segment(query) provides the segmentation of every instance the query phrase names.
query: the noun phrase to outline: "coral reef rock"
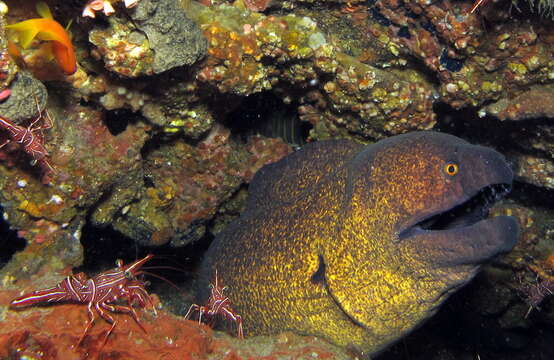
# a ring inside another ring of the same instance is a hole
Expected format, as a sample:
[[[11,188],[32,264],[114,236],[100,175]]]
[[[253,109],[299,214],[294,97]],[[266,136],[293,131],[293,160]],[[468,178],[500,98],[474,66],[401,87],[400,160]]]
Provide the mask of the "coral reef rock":
[[[96,29],[90,33],[90,41],[96,45],[106,64],[108,69],[129,77],[158,74],[177,67],[193,64],[205,55],[207,48],[207,43],[199,28],[173,0],[143,0],[136,7],[127,10],[132,20],[132,23],[123,18],[112,17],[109,19],[110,27],[106,29]],[[127,51],[120,51],[123,47]]]
[[[36,79],[30,74],[26,72],[19,71],[10,85],[11,94],[7,99],[0,103],[0,115],[16,123],[31,119],[46,107],[46,103],[48,95],[46,88],[41,82]]]
[[[133,10],[129,11],[134,22],[138,25],[140,30],[144,31],[148,39],[150,47],[155,53],[154,61],[152,65],[154,73],[160,73],[175,67],[192,64],[204,56],[207,50],[207,43],[200,30],[196,24],[186,16],[182,9],[178,7],[174,0],[142,0]]]

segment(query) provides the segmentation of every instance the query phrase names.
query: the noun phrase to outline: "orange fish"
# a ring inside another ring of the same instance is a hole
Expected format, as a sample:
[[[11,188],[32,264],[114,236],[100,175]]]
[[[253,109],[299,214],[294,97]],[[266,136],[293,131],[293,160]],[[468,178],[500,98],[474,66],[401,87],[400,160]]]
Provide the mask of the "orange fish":
[[[51,42],[53,54],[58,64],[67,75],[73,74],[77,69],[77,63],[74,49],[69,36],[65,29],[56,21],[53,18],[49,8],[45,3],[41,2],[37,4],[37,12],[43,18],[30,19],[14,24],[5,27],[17,33],[19,45],[24,49],[28,48],[34,39],[42,40]]]

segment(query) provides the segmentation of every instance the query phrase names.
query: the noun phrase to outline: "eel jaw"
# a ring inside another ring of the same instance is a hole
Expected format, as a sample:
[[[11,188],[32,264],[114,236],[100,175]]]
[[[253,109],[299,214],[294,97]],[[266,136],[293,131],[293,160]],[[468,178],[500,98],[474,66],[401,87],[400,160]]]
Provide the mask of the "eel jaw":
[[[450,208],[433,214],[428,214],[417,220],[417,222],[400,232],[398,238],[402,242],[411,243],[422,256],[435,263],[451,266],[481,263],[496,255],[511,250],[517,241],[518,231],[517,221],[512,216],[500,216],[487,218],[490,209],[494,203],[502,198],[509,192],[511,185],[507,183],[488,185],[476,191],[473,195]]]
[[[397,238],[401,241],[413,236],[430,231],[440,231],[469,226],[481,221],[486,221],[491,207],[511,191],[511,184],[492,184],[482,188],[466,199],[464,199],[459,203],[448,209],[434,213],[425,215],[419,219],[416,220],[417,222],[400,232]]]

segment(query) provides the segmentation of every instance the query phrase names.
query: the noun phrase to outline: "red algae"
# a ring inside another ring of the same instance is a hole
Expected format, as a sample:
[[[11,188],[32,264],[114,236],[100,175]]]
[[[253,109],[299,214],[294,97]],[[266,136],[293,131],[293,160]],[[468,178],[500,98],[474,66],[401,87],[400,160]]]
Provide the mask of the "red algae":
[[[144,311],[138,313],[146,332],[142,331],[130,316],[116,313],[115,318],[118,323],[106,344],[102,347],[106,331],[110,325],[98,319],[80,346],[77,345],[87,320],[86,306],[69,304],[42,308],[30,308],[19,311],[9,311],[0,331],[0,359],[15,355],[20,356],[24,355],[43,354],[39,359],[83,359],[94,355],[99,359],[183,359],[182,354],[188,354],[190,359],[203,359],[211,350],[211,330],[207,327],[194,322],[181,319],[162,311],[156,316]]]
[[[176,316],[162,309],[157,296],[152,296],[158,310],[157,316],[149,311],[136,309],[138,316],[146,331],[145,333],[128,314],[118,313],[113,314],[117,325],[104,346],[105,333],[111,326],[101,318],[97,319],[80,346],[77,345],[88,319],[86,306],[75,304],[62,304],[45,307],[29,307],[16,311],[9,309],[2,309],[3,316],[0,328],[0,359],[29,357],[34,359],[53,360],[95,359],[110,360],[130,359],[139,360],[167,359],[176,360],[231,359],[268,360],[284,358],[348,359],[347,355],[337,348],[314,337],[305,337],[286,332],[278,335],[253,337],[242,340],[224,333],[216,333],[208,326]],[[0,304],[6,304],[20,293],[12,290],[2,290],[0,294]],[[21,287],[30,287],[30,283],[26,283]]]

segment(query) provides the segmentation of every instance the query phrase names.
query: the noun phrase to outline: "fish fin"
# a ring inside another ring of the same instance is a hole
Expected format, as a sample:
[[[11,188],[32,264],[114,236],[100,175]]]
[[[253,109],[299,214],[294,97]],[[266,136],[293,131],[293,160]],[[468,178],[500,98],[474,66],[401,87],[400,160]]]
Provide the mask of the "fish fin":
[[[70,19],[70,20],[66,26],[65,29],[68,34],[69,35],[70,35],[69,30],[73,22],[73,19]]]
[[[36,4],[36,10],[40,17],[48,19],[52,20],[54,19],[51,11],[49,7],[45,2],[41,1]]]
[[[11,57],[12,55],[12,58],[16,58],[21,57],[21,53],[18,48],[15,44],[14,42],[8,40],[7,47],[8,52]]]
[[[59,34],[52,31],[41,31],[36,35],[37,39],[45,41],[54,41],[61,42],[61,39]]]
[[[53,15],[49,7],[46,3],[41,1],[41,2],[37,3],[36,8],[37,13],[43,18],[51,20],[55,20],[54,19]],[[69,33],[69,29],[73,22],[73,19],[70,19],[70,20],[66,26],[65,29],[68,34],[68,35],[71,39],[71,34]],[[43,39],[46,40],[57,40],[55,39]]]
[[[20,67],[25,67],[25,62],[23,57],[17,45],[13,42],[9,40],[8,41],[7,47],[8,53],[15,61]]]
[[[18,42],[20,46],[24,49],[28,48],[39,32],[39,30],[37,27],[31,26],[28,24],[23,24],[26,22],[22,22],[17,24],[6,26],[6,28],[15,30],[19,33],[18,38]]]

